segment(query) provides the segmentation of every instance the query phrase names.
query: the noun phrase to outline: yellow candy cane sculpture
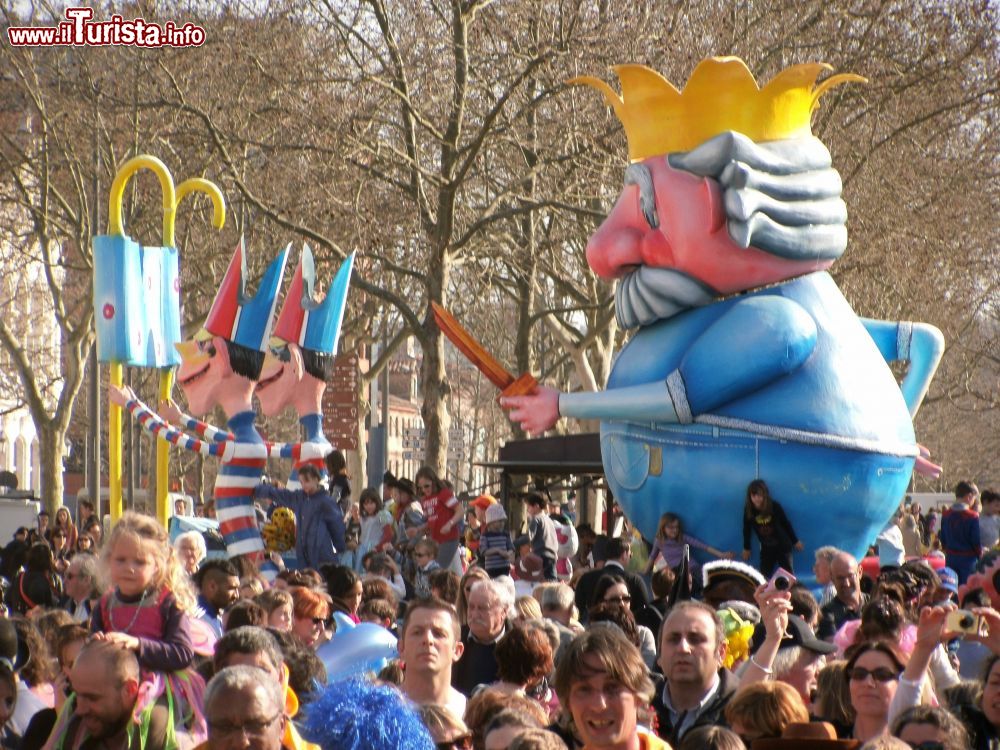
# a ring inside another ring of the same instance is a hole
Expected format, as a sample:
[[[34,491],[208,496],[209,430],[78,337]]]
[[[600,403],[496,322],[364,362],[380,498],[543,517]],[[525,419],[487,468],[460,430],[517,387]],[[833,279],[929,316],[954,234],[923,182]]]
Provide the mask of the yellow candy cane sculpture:
[[[108,234],[93,237],[94,267],[94,304],[99,362],[109,363],[111,384],[122,386],[124,365],[160,368],[160,398],[169,398],[173,378],[172,369],[179,363],[174,344],[180,341],[178,252],[174,245],[174,229],[177,204],[188,194],[195,191],[205,192],[211,197],[214,207],[213,225],[220,229],[224,222],[225,209],[222,194],[214,184],[199,178],[187,180],[175,191],[172,177],[163,162],[152,156],[145,155],[129,159],[116,174],[110,191]],[[133,175],[142,168],[153,170],[161,184],[163,212],[162,232],[163,247],[144,246],[124,234],[122,222],[122,202],[125,186]],[[121,407],[111,404],[109,408],[109,496],[112,521],[116,521],[122,513],[122,417]],[[163,524],[167,522],[168,459],[166,443],[157,443],[157,516]]]

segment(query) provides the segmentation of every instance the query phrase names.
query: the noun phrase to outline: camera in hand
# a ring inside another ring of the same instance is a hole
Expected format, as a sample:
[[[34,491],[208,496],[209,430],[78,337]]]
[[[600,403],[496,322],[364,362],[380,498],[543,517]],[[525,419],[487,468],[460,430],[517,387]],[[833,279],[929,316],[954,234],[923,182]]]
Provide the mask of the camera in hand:
[[[784,569],[779,566],[774,572],[768,583],[766,592],[781,592],[788,591],[796,581],[795,575]]]
[[[986,629],[985,622],[982,617],[976,615],[970,611],[966,610],[955,610],[948,613],[945,626],[945,630],[955,633],[978,635],[984,634]]]

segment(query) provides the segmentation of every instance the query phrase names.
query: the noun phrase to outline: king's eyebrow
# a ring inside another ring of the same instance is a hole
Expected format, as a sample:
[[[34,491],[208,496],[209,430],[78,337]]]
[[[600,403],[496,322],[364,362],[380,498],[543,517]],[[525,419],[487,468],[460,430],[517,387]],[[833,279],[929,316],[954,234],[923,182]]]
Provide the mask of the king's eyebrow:
[[[644,164],[639,163],[630,165],[626,170],[624,177],[624,185],[638,185],[640,192],[640,205],[644,216],[650,228],[655,229],[659,227],[659,221],[655,201],[655,192],[650,169]]]

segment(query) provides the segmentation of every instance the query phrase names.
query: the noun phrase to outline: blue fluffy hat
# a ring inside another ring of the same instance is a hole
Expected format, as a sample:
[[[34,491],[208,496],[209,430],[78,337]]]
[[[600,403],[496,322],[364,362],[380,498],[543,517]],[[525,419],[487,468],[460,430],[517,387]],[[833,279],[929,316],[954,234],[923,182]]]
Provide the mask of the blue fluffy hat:
[[[327,750],[435,750],[435,745],[423,723],[406,699],[396,689],[360,680],[343,680],[330,683],[308,707],[303,729],[303,737]]]

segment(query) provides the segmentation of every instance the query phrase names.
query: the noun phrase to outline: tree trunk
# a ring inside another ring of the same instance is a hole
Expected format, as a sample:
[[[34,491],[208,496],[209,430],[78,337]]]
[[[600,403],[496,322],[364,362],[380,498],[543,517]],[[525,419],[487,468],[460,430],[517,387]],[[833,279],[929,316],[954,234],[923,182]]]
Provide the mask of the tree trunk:
[[[63,478],[64,433],[52,427],[50,423],[40,425],[36,422],[39,445],[40,485],[40,499],[44,508],[54,517],[56,511],[62,504],[64,483]]]
[[[421,410],[425,431],[425,463],[430,466],[443,478],[447,477],[448,434],[450,427],[450,417],[447,407],[447,400],[451,390],[448,381],[445,367],[444,346],[444,338],[433,319],[432,313],[428,310],[422,341],[423,358],[421,368],[421,387],[423,398]]]

